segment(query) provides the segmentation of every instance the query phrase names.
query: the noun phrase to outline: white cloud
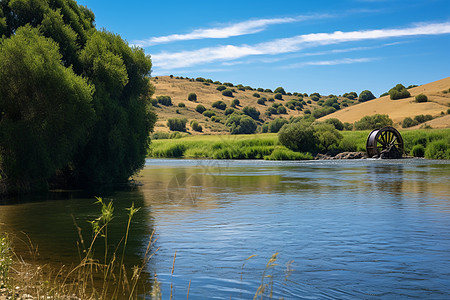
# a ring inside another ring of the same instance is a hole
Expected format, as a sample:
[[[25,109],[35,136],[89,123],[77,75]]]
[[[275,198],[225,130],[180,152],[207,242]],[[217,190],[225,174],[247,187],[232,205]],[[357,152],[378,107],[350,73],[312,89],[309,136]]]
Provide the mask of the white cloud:
[[[329,17],[329,15],[324,14],[320,15],[309,15],[283,18],[263,19],[250,20],[226,26],[206,29],[198,29],[186,34],[175,34],[158,37],[154,37],[147,39],[134,41],[133,44],[141,47],[145,47],[164,43],[168,43],[177,41],[181,41],[201,39],[211,38],[213,39],[234,37],[235,36],[258,33],[266,29],[269,25],[273,25],[297,22],[313,19]]]
[[[376,60],[376,58],[345,58],[341,59],[329,60],[320,61],[316,61],[304,62],[290,65],[282,67],[282,69],[290,69],[299,68],[307,66],[326,66],[337,65],[346,64],[363,63],[370,62]]]
[[[450,21],[444,23],[420,24],[410,27],[399,29],[384,29],[346,32],[337,31],[332,33],[315,33],[295,36],[288,38],[278,39],[253,45],[239,45],[241,46],[229,45],[205,48],[191,51],[185,51],[172,53],[164,52],[152,55],[153,61],[155,67],[168,70],[193,66],[199,64],[210,63],[216,61],[229,61],[253,55],[274,55],[297,52],[305,48],[326,45],[337,44],[345,42],[350,42],[368,40],[406,37],[410,36],[450,34]]]

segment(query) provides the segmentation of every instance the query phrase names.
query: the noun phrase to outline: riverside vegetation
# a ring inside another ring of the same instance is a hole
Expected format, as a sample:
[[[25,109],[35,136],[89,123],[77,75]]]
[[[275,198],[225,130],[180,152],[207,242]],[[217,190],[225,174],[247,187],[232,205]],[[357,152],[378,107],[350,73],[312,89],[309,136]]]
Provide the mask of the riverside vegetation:
[[[41,0],[26,1],[2,0],[0,4],[0,192],[21,192],[52,187],[84,187],[106,183],[126,182],[131,175],[143,167],[149,142],[148,136],[156,121],[156,115],[151,109],[150,98],[155,91],[149,80],[152,63],[150,57],[141,48],[131,47],[119,35],[95,28],[95,17],[92,11],[72,0],[57,1]]]
[[[286,160],[311,159],[313,158],[312,154],[307,152],[296,152],[281,144],[276,133],[260,133],[262,134],[242,135],[213,135],[191,136],[172,135],[172,139],[159,139],[153,140],[148,153],[149,157],[158,158],[201,158],[224,159],[253,159]],[[450,159],[450,129],[437,129],[427,130],[424,129],[420,130],[407,130],[401,131],[404,141],[406,154],[417,157],[424,157],[430,159]],[[365,151],[365,145],[369,130],[364,130],[360,131],[341,131],[342,138],[338,143],[334,143],[330,150],[342,152],[347,151]]]

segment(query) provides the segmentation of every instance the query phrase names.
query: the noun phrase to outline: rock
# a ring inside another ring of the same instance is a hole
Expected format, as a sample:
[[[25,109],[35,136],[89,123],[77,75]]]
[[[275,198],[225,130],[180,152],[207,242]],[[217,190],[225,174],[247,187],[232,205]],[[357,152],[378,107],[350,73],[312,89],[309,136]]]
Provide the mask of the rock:
[[[340,159],[338,160],[345,159],[363,159],[367,158],[367,154],[364,152],[341,152],[343,153],[339,153],[333,157],[333,156],[328,155],[324,154],[317,154],[315,157],[316,160],[323,160]]]

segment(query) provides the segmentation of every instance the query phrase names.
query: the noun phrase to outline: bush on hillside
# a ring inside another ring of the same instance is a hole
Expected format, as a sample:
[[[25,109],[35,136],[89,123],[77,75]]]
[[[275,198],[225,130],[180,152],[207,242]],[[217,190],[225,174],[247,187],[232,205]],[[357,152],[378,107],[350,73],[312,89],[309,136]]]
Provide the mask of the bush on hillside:
[[[230,106],[235,108],[235,107],[240,105],[240,101],[237,99],[233,99]]]
[[[421,114],[423,115],[418,115],[414,117],[414,120],[418,122],[419,123],[424,123],[424,122],[432,120],[434,118],[430,115],[425,115]]]
[[[355,129],[358,130],[370,130],[379,129],[388,126],[392,126],[393,124],[392,118],[391,120],[388,115],[384,114],[374,114],[376,115],[362,117],[359,121],[355,122]]]
[[[206,112],[206,108],[202,105],[200,104],[196,106],[196,110],[197,112],[202,114],[205,110]]]
[[[264,105],[265,105],[265,101],[266,101],[264,97],[261,97],[263,98],[260,98],[257,100],[257,104]]]
[[[260,94],[258,93],[253,93],[253,97],[260,98]]]
[[[286,108],[283,106],[279,106],[277,109],[277,113],[280,114],[286,114],[287,112]]]
[[[197,101],[197,97],[196,93],[189,93],[188,98],[189,101],[195,101],[193,102]]]
[[[402,128],[408,128],[419,124],[420,123],[416,121],[409,117],[406,117],[402,122]]]
[[[178,102],[178,107],[183,108],[185,107],[185,104],[181,102],[179,104]]]
[[[358,99],[359,102],[364,102],[375,99],[375,97],[372,93],[372,92],[368,90],[365,90],[361,92]]]
[[[344,129],[344,125],[339,119],[335,118],[332,118],[325,120],[325,123],[333,125],[337,130],[342,131]]]
[[[257,128],[257,124],[253,119],[246,115],[241,115],[234,113],[234,114],[230,115],[227,120],[225,124],[229,129],[231,134],[253,134],[256,130]]]
[[[233,97],[233,93],[232,90],[228,89],[226,89],[222,91],[222,95],[225,96],[229,97]]]
[[[228,82],[224,82],[223,84],[224,86],[233,87],[234,85],[232,83]]]
[[[427,102],[428,100],[427,96],[423,94],[420,94],[415,97],[415,101],[419,103]]]
[[[226,89],[227,89],[227,87],[223,85],[219,85],[216,89],[216,90],[221,91],[222,91]]]
[[[282,100],[283,98],[282,99],[282,94],[280,93],[278,93],[274,95],[274,98],[278,100]]]
[[[187,119],[183,118],[182,119],[178,118],[169,118],[167,122],[167,125],[171,131],[180,131],[184,132],[186,131],[186,127]]]
[[[390,99],[393,100],[401,99],[410,97],[410,94],[408,90],[401,84],[397,84],[395,87],[389,90]]]
[[[227,116],[230,115],[235,112],[235,109],[231,108],[227,108],[224,113],[226,117]]]
[[[220,100],[218,101],[217,101],[213,103],[212,102],[212,107],[215,108],[222,110],[225,110],[227,106],[226,103]]]
[[[283,87],[277,87],[274,91],[274,93],[279,93],[283,95],[286,95],[286,93]]]
[[[202,114],[207,117],[210,118],[213,116],[217,115],[216,114],[214,111],[210,110],[205,110]]]
[[[242,111],[245,115],[247,115],[253,119],[255,120],[259,120],[260,114],[260,112],[254,107],[244,107]]]
[[[156,98],[159,104],[166,106],[173,106],[172,101],[170,96],[157,96]]]

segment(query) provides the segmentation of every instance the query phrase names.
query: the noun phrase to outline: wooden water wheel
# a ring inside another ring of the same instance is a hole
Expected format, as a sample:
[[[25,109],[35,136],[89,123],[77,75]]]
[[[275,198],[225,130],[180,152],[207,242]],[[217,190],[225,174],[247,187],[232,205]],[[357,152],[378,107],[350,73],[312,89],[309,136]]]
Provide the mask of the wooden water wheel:
[[[399,132],[394,128],[389,126],[379,129],[373,130],[369,135],[366,142],[366,150],[369,158],[375,157],[380,158],[401,158],[404,151],[404,147],[403,140]]]

